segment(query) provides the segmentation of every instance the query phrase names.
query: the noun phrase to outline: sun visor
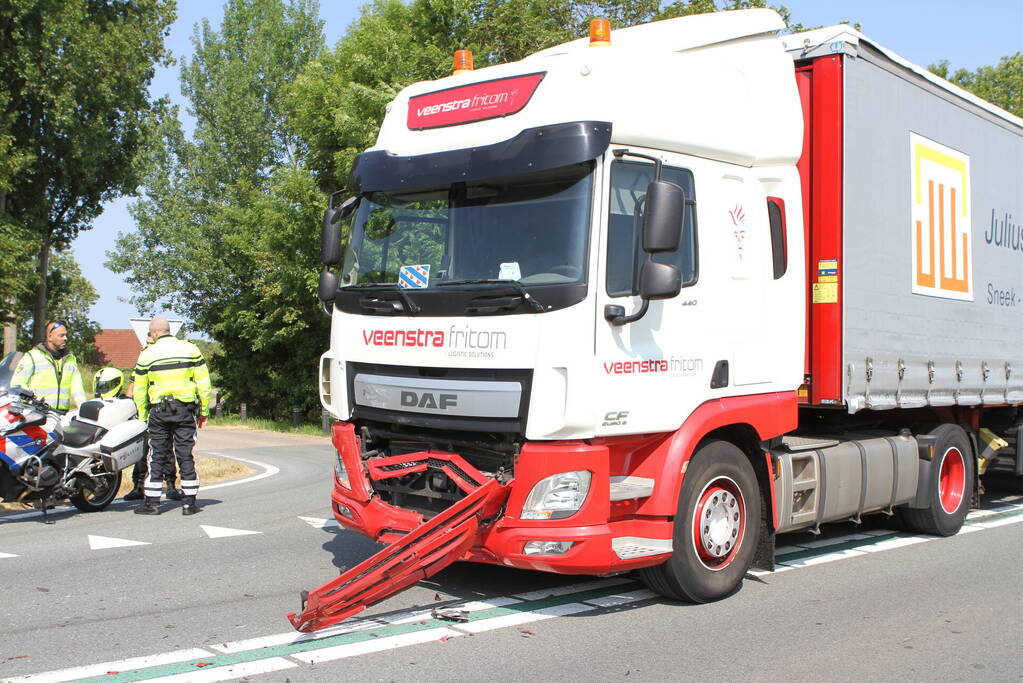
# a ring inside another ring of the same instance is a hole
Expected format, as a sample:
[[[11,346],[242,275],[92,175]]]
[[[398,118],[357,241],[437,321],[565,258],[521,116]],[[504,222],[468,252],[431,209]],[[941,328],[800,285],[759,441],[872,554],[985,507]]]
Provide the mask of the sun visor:
[[[513,138],[493,144],[412,156],[396,156],[381,150],[366,152],[357,156],[348,184],[349,191],[358,194],[369,192],[431,187],[539,172],[591,160],[602,154],[610,144],[612,125],[606,122],[580,121],[525,129]]]

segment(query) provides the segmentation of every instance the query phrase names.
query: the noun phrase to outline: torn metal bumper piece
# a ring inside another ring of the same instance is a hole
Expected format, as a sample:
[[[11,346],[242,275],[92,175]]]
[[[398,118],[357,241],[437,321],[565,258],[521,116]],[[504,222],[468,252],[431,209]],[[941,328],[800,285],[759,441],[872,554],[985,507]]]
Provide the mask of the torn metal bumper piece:
[[[507,489],[494,480],[480,475],[481,484],[471,490],[465,497],[353,568],[315,590],[303,594],[302,612],[286,615],[294,628],[303,632],[318,630],[340,622],[438,572],[459,559],[475,544],[486,515],[493,515],[507,495]],[[475,470],[455,454],[443,454],[455,464],[476,474]],[[438,454],[432,451],[431,456],[436,459]]]

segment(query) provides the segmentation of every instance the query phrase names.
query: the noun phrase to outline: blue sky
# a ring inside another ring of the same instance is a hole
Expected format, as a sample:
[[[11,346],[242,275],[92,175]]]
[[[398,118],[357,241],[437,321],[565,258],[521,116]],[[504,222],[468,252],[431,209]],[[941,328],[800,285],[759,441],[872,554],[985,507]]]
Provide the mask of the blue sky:
[[[1018,32],[1023,24],[1023,0],[984,0],[967,4],[959,0],[781,0],[792,12],[793,20],[808,26],[829,25],[845,20],[861,23],[863,32],[879,43],[915,63],[925,66],[947,58],[953,68],[964,67],[970,69],[997,62],[999,58],[1023,50]],[[85,275],[99,291],[100,297],[90,316],[105,328],[129,328],[128,319],[137,315],[137,311],[124,301],[130,294],[122,278],[104,267],[105,252],[113,248],[117,233],[133,231],[133,222],[127,211],[128,199],[109,204],[91,230],[82,234],[74,245],[75,255]],[[206,0],[179,0],[178,17],[167,40],[168,46],[177,58],[190,55],[193,27],[205,17],[216,25],[222,15],[220,4]],[[360,0],[321,0],[321,14],[328,45],[332,46],[342,37],[364,3]],[[159,70],[150,89],[153,98],[168,94],[182,105],[178,79],[179,67]]]

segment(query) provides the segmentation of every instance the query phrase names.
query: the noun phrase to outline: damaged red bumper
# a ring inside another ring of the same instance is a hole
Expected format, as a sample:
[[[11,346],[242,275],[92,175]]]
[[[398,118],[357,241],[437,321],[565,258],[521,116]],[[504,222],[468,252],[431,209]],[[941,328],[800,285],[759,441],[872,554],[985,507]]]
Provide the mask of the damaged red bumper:
[[[554,444],[526,444],[516,463],[516,480],[501,484],[481,473],[456,453],[429,451],[373,459],[363,464],[359,440],[351,424],[341,423],[334,426],[334,444],[347,467],[348,487],[336,479],[332,499],[334,515],[343,526],[390,545],[358,566],[305,596],[302,613],[287,615],[295,627],[302,631],[316,630],[345,619],[462,559],[565,574],[597,574],[625,571],[662,562],[665,557],[621,558],[612,549],[612,539],[621,537],[670,538],[673,530],[669,519],[630,514],[610,502],[607,448],[578,442]],[[465,493],[465,497],[426,522],[421,514],[389,505],[373,494],[370,482],[429,470],[439,469]],[[568,519],[546,520],[518,518],[531,486],[547,476],[571,470],[589,470],[592,474],[590,491],[584,506]],[[527,553],[527,544],[547,541],[571,544],[568,549],[557,555]]]

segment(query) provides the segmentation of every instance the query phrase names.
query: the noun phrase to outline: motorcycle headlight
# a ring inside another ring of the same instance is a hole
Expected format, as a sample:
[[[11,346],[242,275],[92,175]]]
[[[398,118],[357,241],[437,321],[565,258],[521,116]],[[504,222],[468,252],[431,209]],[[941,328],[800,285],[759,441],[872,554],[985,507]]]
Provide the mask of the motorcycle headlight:
[[[523,506],[521,519],[563,519],[575,514],[582,506],[586,499],[590,487],[591,475],[590,471],[571,471],[550,476],[538,482],[530,492]]]
[[[347,470],[343,460],[339,452],[335,452],[337,456],[334,470],[336,477],[340,484],[346,488],[351,489],[351,486]]]

